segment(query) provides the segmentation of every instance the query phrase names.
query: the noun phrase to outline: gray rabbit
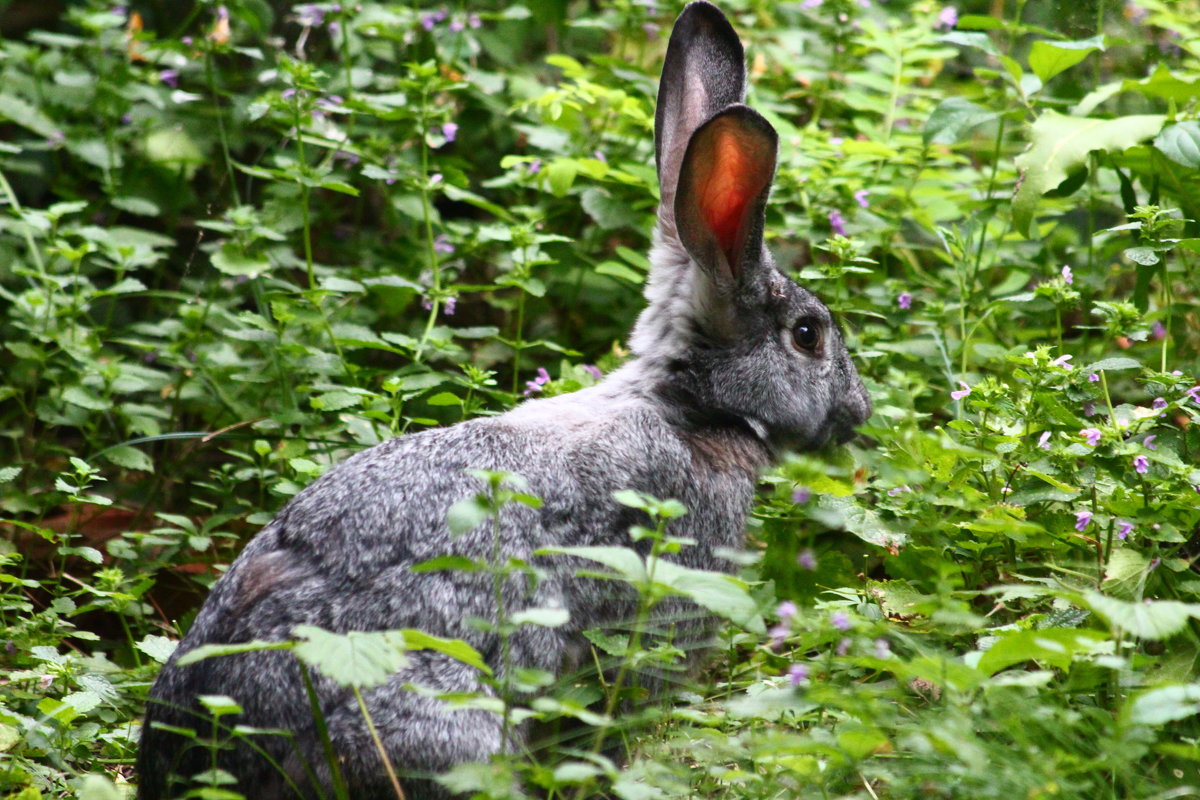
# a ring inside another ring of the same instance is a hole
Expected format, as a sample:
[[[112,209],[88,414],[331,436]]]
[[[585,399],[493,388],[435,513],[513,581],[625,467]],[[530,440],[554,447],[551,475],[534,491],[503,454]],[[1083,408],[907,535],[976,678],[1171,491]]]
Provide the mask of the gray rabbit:
[[[845,437],[871,413],[869,399],[827,307],[777,270],[763,240],[765,207],[776,164],[777,134],[761,115],[744,105],[744,49],[726,18],[714,5],[695,1],[680,14],[670,38],[658,98],[654,137],[661,195],[645,309],[632,332],[633,359],[598,385],[572,394],[528,401],[502,415],[392,439],[349,458],[301,492],[252,540],[220,580],[151,691],[138,763],[140,800],[160,800],[186,791],[180,780],[211,767],[209,752],[161,725],[207,731],[197,695],[229,695],[245,709],[235,723],[290,732],[256,737],[256,747],[222,752],[218,764],[238,778],[238,791],[260,800],[333,797],[326,754],[295,657],[287,651],[257,651],[177,666],[177,657],[203,644],[286,639],[302,623],[338,632],[415,628],[472,643],[495,671],[503,668],[497,637],[469,621],[497,617],[491,575],[459,571],[412,572],[410,566],[446,553],[490,559],[494,539],[488,524],[453,538],[445,520],[452,504],[480,492],[483,484],[466,470],[485,469],[521,474],[544,505],[539,509],[513,504],[502,511],[501,555],[539,563],[546,573],[531,591],[514,580],[504,588],[506,609],[562,607],[571,621],[559,628],[524,626],[511,637],[510,663],[560,673],[585,629],[633,615],[628,599],[601,582],[577,578],[569,561],[531,555],[544,546],[629,545],[629,529],[640,517],[612,497],[625,488],[684,502],[690,513],[672,523],[671,534],[695,541],[675,558],[687,567],[732,570],[717,551],[741,546],[759,471],[786,449],[810,450]],[[500,717],[484,710],[452,710],[435,697],[438,692],[487,692],[476,670],[433,650],[409,652],[410,663],[385,684],[363,693],[390,760],[402,771],[408,800],[447,796],[430,778],[464,761],[484,760],[504,749]],[[346,784],[355,800],[395,797],[354,696],[314,673],[316,696]]]

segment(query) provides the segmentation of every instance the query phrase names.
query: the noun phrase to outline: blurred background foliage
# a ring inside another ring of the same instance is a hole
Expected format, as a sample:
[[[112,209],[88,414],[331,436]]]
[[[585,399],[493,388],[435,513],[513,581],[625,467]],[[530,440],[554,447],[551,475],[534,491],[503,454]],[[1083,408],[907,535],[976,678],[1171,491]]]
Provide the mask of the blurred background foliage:
[[[589,776],[549,768],[571,756],[550,747],[511,767],[548,793],[603,790],[618,797],[1182,797],[1200,793],[1196,672],[1198,599],[1200,251],[1200,6],[1196,0],[1121,2],[742,1],[722,3],[747,46],[751,103],[781,132],[781,159],[767,223],[777,259],[840,314],[877,410],[860,439],[835,453],[795,455],[768,476],[751,526],[748,568],[771,635],[731,630],[720,666],[644,726],[630,766]],[[625,1],[444,4],[225,2],[0,2],[0,567],[0,778],[11,798],[127,793],[139,711],[149,681],[223,566],[293,493],[352,451],[404,432],[504,410],[525,396],[577,390],[619,364],[640,297],[657,194],[652,152],[653,96],[676,4]],[[514,785],[498,778],[478,790],[499,798]]]

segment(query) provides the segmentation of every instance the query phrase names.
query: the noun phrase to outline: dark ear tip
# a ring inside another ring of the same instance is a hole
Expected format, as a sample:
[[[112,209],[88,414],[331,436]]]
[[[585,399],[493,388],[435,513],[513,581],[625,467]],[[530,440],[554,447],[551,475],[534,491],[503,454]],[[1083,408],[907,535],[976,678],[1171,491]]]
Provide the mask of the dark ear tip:
[[[740,40],[725,14],[716,6],[706,0],[695,0],[684,7],[672,28],[672,38],[678,35],[686,39],[694,38],[696,28],[707,27],[740,54],[744,51]]]

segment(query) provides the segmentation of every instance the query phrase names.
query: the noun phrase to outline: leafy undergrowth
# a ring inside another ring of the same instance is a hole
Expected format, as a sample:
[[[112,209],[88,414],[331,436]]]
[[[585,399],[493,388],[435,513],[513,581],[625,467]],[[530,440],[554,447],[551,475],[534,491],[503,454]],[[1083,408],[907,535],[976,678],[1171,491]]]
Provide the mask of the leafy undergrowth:
[[[539,688],[515,710],[547,720],[571,717],[589,733],[497,765],[459,770],[454,785],[498,799],[518,785],[556,797],[1163,797],[1200,795],[1200,682],[1195,678],[1200,611],[1200,386],[1200,2],[1078,3],[808,2],[722,4],[747,44],[753,102],[781,133],[781,160],[767,225],[776,256],[839,313],[877,410],[857,441],[833,454],[796,456],[765,477],[741,588],[714,604],[725,617],[724,655],[669,703],[624,714],[617,684]],[[346,454],[400,433],[506,409],[526,395],[573,391],[615,367],[639,301],[657,192],[652,153],[653,95],[674,5],[533,3],[414,8],[389,3],[274,5],[258,0],[117,6],[91,0],[66,5],[0,4],[0,429],[3,538],[0,542],[0,780],[8,798],[128,795],[141,708],[149,684],[220,570],[289,497]],[[595,634],[596,650],[638,671],[674,657],[669,645]],[[339,643],[311,630],[297,657],[335,672]],[[629,567],[648,605],[694,584],[677,575],[655,582]],[[622,766],[600,744],[624,733],[634,757]],[[670,504],[657,511],[669,538]],[[351,668],[348,686],[372,680]]]

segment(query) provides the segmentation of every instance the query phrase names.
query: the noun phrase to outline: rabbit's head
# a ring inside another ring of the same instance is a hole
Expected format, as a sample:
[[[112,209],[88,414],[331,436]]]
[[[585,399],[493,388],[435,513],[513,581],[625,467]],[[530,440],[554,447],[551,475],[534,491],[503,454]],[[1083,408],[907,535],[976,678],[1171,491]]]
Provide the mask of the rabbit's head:
[[[721,11],[705,1],[687,5],[673,28],[663,70],[655,119],[655,144],[661,196],[647,295],[649,303],[635,327],[631,346],[645,364],[658,372],[670,401],[690,415],[742,420],[773,449],[806,449],[844,438],[870,415],[870,401],[848,353],[839,327],[822,301],[778,271],[764,243],[765,207],[776,165],[778,137],[766,119],[744,104],[744,55],[740,41]]]

